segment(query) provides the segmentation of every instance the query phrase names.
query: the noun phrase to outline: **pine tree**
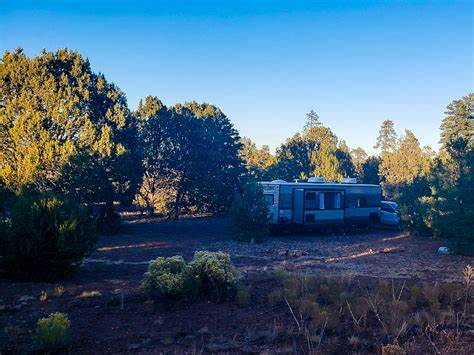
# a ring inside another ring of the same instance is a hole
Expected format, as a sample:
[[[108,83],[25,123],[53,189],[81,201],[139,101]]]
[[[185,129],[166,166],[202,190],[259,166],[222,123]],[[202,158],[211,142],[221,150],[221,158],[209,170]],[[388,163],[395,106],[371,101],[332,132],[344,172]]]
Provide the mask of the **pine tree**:
[[[381,156],[381,160],[380,173],[386,184],[392,185],[401,184],[409,184],[413,182],[415,178],[427,176],[430,171],[432,161],[429,156],[426,156],[417,139],[411,131],[406,130],[405,135],[400,138],[397,149],[392,152],[387,152]]]
[[[320,118],[318,114],[313,110],[310,111],[310,112],[306,114],[306,121],[305,128],[321,127],[322,125],[322,124],[319,120]]]
[[[461,99],[454,101],[447,106],[446,115],[441,124],[441,153],[437,163],[437,172],[433,188],[434,196],[432,200],[433,208],[433,224],[436,234],[451,239],[451,244],[456,251],[465,254],[474,255],[474,136],[474,110],[473,106],[474,98],[474,92]]]
[[[379,135],[377,139],[375,146],[374,144],[374,149],[380,149],[382,153],[395,151],[397,144],[397,135],[395,131],[393,121],[389,120],[384,120],[379,131]]]

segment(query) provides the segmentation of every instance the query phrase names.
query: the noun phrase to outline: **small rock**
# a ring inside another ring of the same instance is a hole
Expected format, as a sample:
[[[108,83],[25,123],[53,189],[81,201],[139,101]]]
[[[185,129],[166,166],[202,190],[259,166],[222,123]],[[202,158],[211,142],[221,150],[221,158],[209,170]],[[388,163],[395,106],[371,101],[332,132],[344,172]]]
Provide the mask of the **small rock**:
[[[449,249],[447,247],[443,246],[441,246],[440,248],[439,246],[438,253],[441,255],[445,255],[449,254]]]

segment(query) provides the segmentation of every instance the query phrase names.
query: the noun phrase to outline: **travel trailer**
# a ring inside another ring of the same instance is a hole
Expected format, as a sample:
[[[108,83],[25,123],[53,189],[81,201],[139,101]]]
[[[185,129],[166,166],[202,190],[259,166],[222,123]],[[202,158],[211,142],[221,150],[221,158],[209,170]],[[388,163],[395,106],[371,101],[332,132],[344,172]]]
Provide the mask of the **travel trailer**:
[[[271,225],[290,225],[323,226],[344,224],[349,225],[368,225],[378,221],[381,204],[381,190],[380,185],[358,184],[355,179],[344,179],[341,183],[327,182],[322,178],[309,178],[307,182],[288,182],[281,180],[260,183],[263,189],[264,195],[268,205]]]

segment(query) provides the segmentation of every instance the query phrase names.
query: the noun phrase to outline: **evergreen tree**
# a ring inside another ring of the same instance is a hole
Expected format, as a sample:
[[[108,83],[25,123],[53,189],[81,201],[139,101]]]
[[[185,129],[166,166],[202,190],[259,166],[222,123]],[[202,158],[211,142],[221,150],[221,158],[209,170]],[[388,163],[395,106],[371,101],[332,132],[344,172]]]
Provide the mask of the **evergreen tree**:
[[[339,168],[340,174],[344,177],[355,177],[356,171],[350,152],[350,148],[346,144],[345,140],[341,140],[335,154],[339,164]]]
[[[367,153],[366,152],[363,148],[359,147],[358,148],[352,149],[350,152],[351,157],[353,162],[357,169],[365,162],[368,157]]]
[[[276,170],[279,177],[290,181],[294,179],[306,179],[312,176],[321,176],[330,181],[340,181],[343,176],[352,176],[354,168],[350,158],[349,151],[344,142],[341,146],[338,142],[338,139],[329,128],[322,126],[317,127],[306,127],[302,133],[298,133],[288,140],[277,149],[277,163]]]
[[[382,153],[391,152],[395,150],[397,146],[397,135],[395,131],[393,121],[389,120],[384,120],[379,131],[379,135],[377,138],[376,144],[374,145],[374,149],[380,149]]]
[[[54,53],[44,51],[39,55],[29,59],[20,48],[13,52],[5,51],[0,63],[0,179],[7,188],[17,192],[27,189],[39,191],[54,191],[76,196],[84,202],[106,202],[110,205],[123,194],[133,195],[136,184],[134,170],[130,165],[141,161],[134,156],[133,146],[134,125],[131,119],[124,94],[113,84],[106,81],[103,75],[92,72],[89,62],[76,52],[62,48]]]
[[[322,125],[322,124],[319,120],[320,118],[318,114],[313,110],[310,111],[310,112],[306,114],[306,121],[305,128],[321,127]]]
[[[406,129],[405,135],[399,139],[398,148],[394,151],[383,154],[381,158],[380,173],[386,184],[392,185],[412,183],[415,178],[427,176],[430,171],[432,161],[428,155],[427,157],[421,148],[419,142],[412,132]]]
[[[456,251],[465,254],[474,255],[474,142],[474,132],[473,111],[474,92],[461,99],[454,101],[447,106],[446,115],[441,124],[441,152],[440,157],[437,161],[437,173],[434,180],[432,204],[433,210],[433,225],[435,233],[440,236],[450,238],[451,244]]]
[[[379,168],[381,159],[377,156],[369,156],[360,166],[360,168],[357,173],[358,178],[359,182],[366,184],[380,184],[379,175]]]
[[[139,197],[151,211],[160,206],[176,218],[182,212],[217,212],[229,206],[243,170],[242,162],[238,154],[240,147],[238,134],[226,116],[215,106],[193,102],[169,108],[165,106],[156,97],[147,97],[144,104],[140,104],[135,114],[139,123],[143,149],[145,173]]]
[[[253,177],[257,180],[271,180],[275,177],[272,175],[274,171],[274,166],[276,162],[276,158],[269,152],[269,147],[265,145],[259,148],[248,138],[244,137],[241,140],[241,149],[239,153],[246,166],[249,175]]]

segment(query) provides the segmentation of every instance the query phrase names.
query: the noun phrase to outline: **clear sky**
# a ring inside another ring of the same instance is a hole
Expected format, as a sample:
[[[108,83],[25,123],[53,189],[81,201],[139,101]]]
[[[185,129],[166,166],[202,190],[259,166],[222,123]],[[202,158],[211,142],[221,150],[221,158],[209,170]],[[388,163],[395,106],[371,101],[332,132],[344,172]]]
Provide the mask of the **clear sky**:
[[[79,0],[41,1],[1,0],[0,5],[0,51],[22,47],[28,55],[38,54],[43,47],[50,51],[63,47],[78,50],[91,61],[94,70],[102,72],[125,92],[132,110],[145,95],[157,95],[168,105],[189,100],[206,101],[221,107],[242,135],[249,137],[259,145],[268,144],[273,149],[304,126],[306,112],[313,109],[319,113],[321,120],[352,147],[360,146],[371,152],[381,122],[385,119],[394,120],[397,130],[411,129],[422,143],[437,148],[440,124],[446,104],[473,91],[474,82],[473,49],[473,1],[301,1],[297,0],[211,1],[97,1]]]

